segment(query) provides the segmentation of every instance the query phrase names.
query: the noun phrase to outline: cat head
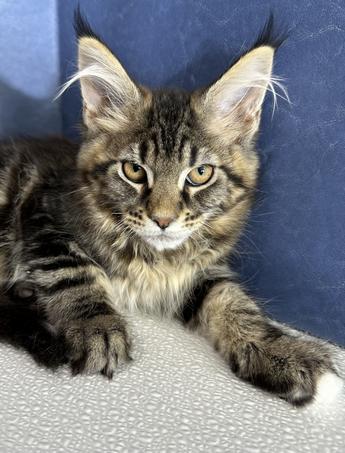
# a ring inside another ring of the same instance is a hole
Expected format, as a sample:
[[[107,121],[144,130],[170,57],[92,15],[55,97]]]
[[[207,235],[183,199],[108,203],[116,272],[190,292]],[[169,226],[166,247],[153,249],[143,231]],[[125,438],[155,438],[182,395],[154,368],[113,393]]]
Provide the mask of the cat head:
[[[248,212],[257,180],[258,158],[254,149],[264,97],[267,90],[273,90],[272,66],[275,50],[283,39],[272,34],[274,19],[270,18],[255,45],[232,65],[228,71],[209,87],[192,93],[170,90],[152,91],[135,83],[112,52],[92,31],[88,23],[77,13],[76,26],[78,37],[78,71],[67,83],[63,90],[79,79],[83,103],[83,120],[86,132],[79,158],[79,168],[85,189],[100,218],[106,218],[106,224],[123,235],[159,251],[179,249],[191,241],[217,240],[226,243],[236,237]]]

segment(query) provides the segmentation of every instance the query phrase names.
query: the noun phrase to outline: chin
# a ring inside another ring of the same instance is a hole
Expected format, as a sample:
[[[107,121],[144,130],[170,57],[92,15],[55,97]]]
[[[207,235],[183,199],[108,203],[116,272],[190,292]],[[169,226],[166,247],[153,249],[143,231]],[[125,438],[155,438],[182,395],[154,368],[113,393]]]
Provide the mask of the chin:
[[[190,235],[182,235],[178,237],[171,238],[161,235],[156,237],[152,236],[143,236],[144,241],[154,248],[158,251],[171,250],[176,249],[180,246],[186,241],[189,236]]]

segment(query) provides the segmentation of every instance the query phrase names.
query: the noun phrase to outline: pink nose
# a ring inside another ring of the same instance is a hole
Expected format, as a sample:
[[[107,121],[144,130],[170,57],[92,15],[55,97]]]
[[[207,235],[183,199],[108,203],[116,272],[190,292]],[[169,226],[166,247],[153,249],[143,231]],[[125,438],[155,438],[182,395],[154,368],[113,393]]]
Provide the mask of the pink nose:
[[[173,217],[163,217],[153,216],[152,219],[160,228],[164,230],[165,229],[171,224],[174,219]]]

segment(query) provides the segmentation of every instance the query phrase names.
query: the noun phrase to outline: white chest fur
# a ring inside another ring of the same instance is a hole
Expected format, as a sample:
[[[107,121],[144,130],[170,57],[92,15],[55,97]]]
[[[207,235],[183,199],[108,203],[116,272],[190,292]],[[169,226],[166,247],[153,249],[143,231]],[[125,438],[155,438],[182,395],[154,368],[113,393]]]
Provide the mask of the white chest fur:
[[[171,316],[178,311],[179,307],[183,304],[196,276],[195,267],[189,263],[178,265],[168,262],[153,264],[146,263],[142,260],[138,260],[134,259],[128,266],[125,272],[114,276],[112,279],[112,285],[114,304],[116,308],[132,312],[138,310],[149,313],[160,314],[167,316]]]

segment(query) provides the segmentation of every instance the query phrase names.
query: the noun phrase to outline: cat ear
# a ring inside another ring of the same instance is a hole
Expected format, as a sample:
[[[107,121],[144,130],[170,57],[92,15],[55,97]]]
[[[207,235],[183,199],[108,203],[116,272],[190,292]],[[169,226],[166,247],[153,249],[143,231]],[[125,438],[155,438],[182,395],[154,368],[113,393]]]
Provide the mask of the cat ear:
[[[265,45],[254,49],[246,54],[215,83],[198,98],[198,109],[202,115],[206,129],[211,133],[216,135],[225,142],[229,142],[253,136],[257,130],[259,125],[261,110],[267,88],[272,86],[272,67],[275,48]]]
[[[130,78],[120,63],[107,47],[95,38],[89,37],[82,37],[79,39],[78,56],[79,75],[83,102],[83,110],[84,122],[88,127],[92,127],[93,123],[111,121],[111,128],[121,128],[125,126],[129,119],[130,113],[140,102],[141,96],[139,89]]]
[[[78,9],[75,14],[75,27],[78,38],[78,72],[65,84],[60,93],[66,90],[70,85],[79,79],[83,103],[83,119],[86,126],[90,129],[104,129],[114,131],[121,130],[131,123],[132,116],[137,113],[143,98],[144,91],[137,86],[131,79],[119,61],[105,44],[94,34],[86,20],[81,15]]]

